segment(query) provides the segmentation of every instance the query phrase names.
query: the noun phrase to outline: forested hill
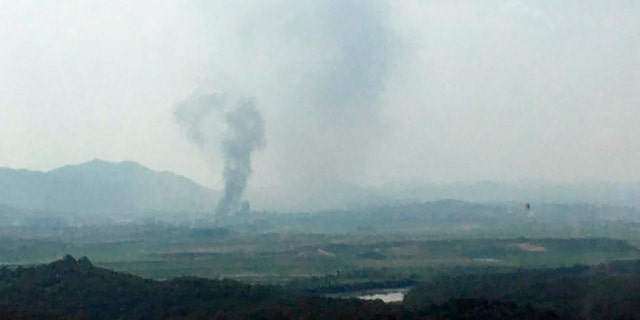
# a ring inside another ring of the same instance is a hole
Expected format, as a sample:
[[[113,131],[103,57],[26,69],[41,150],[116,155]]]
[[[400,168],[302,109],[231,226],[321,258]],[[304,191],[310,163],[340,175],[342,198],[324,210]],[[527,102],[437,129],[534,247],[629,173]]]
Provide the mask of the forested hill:
[[[640,319],[640,261],[616,261],[590,267],[579,265],[571,267],[552,269],[521,269],[513,272],[497,273],[456,274],[438,277],[411,290],[404,299],[405,306],[413,310],[427,310],[438,304],[454,299],[487,299],[491,301],[513,301],[538,308],[546,308],[565,318],[572,319]]]
[[[40,266],[10,268],[4,267],[0,270],[0,319],[7,319],[451,319],[455,318],[462,319],[556,319],[552,312],[541,313],[528,306],[520,306],[514,303],[494,302],[483,300],[455,300],[420,311],[409,311],[400,304],[386,304],[381,301],[364,301],[353,299],[338,299],[308,296],[298,292],[279,287],[248,285],[226,280],[210,280],[188,277],[165,281],[155,281],[94,267],[87,258],[76,259],[68,256],[61,260]]]
[[[61,260],[44,265],[0,269],[0,319],[435,319],[640,319],[640,261],[619,261],[593,266],[580,266],[552,269],[525,269],[500,273],[472,273],[458,272],[437,277],[410,291],[402,304],[386,304],[380,301],[367,301],[314,296],[286,287],[250,285],[228,280],[211,280],[192,277],[185,277],[164,281],[156,281],[95,267],[87,258],[77,259],[67,256]]]
[[[184,177],[168,172],[155,172],[135,162],[114,163],[100,160],[75,165],[70,165],[46,172],[0,168],[0,204],[8,206],[37,211],[113,214],[150,211],[210,211],[214,207],[216,198],[212,191]]]

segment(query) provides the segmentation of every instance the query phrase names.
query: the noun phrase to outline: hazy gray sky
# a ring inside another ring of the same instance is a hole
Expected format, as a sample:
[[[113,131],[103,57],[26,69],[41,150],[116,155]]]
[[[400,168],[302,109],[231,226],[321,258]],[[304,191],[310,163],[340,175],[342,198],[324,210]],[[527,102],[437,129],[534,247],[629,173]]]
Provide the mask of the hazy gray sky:
[[[265,121],[266,145],[254,158],[253,186],[281,186],[299,192],[315,192],[339,183],[378,184],[402,181],[514,180],[527,179],[561,181],[640,180],[640,1],[372,1],[338,0],[316,1],[0,1],[0,166],[43,170],[97,158],[115,161],[134,160],[154,169],[173,171],[220,189],[222,156],[205,157],[185,136],[172,117],[175,105],[199,91],[253,98]]]

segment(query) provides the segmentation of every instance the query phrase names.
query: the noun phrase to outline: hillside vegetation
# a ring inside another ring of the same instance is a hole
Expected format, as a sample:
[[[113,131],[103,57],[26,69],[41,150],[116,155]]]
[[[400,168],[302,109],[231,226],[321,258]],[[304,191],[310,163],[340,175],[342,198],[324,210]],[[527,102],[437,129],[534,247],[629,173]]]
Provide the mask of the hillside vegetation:
[[[408,293],[404,301],[405,305],[413,310],[429,310],[433,304],[440,304],[453,299],[483,299],[491,301],[509,301],[553,311],[564,318],[573,319],[640,319],[640,261],[618,261],[591,267],[578,265],[573,267],[550,269],[520,269],[512,272],[498,273],[463,274],[442,276],[427,282],[415,288]]]
[[[7,319],[254,319],[449,319],[453,316],[459,319],[471,319],[480,317],[486,319],[555,319],[553,312],[540,312],[528,306],[521,306],[515,303],[492,302],[485,300],[453,300],[441,305],[434,305],[424,310],[410,310],[399,304],[386,304],[380,301],[364,301],[353,299],[339,299],[310,296],[297,291],[280,287],[249,285],[227,280],[210,280],[188,277],[165,281],[155,281],[94,267],[88,259],[82,258],[77,260],[70,256],[49,264],[11,269],[4,267],[0,270],[0,318]]]
[[[367,301],[316,296],[287,286],[250,285],[230,280],[211,280],[192,277],[183,277],[165,281],[157,281],[96,267],[86,258],[77,259],[68,256],[48,264],[0,268],[0,318],[5,319],[604,319],[640,319],[640,261],[620,261],[594,266],[577,265],[572,267],[551,269],[522,269],[510,272],[466,274],[462,271],[432,279],[410,291],[402,304],[386,304],[381,301]]]

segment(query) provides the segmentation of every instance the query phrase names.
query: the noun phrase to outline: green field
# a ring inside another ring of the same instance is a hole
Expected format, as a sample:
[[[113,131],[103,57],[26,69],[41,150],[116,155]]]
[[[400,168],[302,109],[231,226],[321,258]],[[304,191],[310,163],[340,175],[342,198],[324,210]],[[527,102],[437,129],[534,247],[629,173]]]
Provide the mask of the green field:
[[[40,263],[53,260],[66,254],[89,257],[97,266],[158,279],[165,279],[188,275],[210,278],[227,278],[250,283],[279,284],[290,284],[307,288],[322,288],[327,291],[343,290],[345,286],[356,288],[387,287],[410,285],[446,272],[467,273],[494,271],[506,271],[522,267],[532,268],[570,266],[576,264],[597,264],[613,260],[640,259],[640,251],[629,240],[602,238],[488,238],[436,239],[403,234],[369,234],[247,233],[232,229],[176,227],[155,225],[78,228],[62,230],[42,230],[38,234],[29,229],[30,238],[24,236],[27,231],[6,229],[4,238],[0,245],[0,262],[10,265]]]
[[[86,256],[97,266],[157,279],[168,279],[187,275],[215,279],[232,279],[248,283],[288,285],[324,292],[391,287],[407,287],[443,274],[506,272],[519,268],[554,268],[579,264],[594,265],[610,261],[639,259],[640,223],[636,222],[639,211],[631,208],[584,205],[539,204],[533,217],[525,212],[520,204],[504,203],[489,204],[449,201],[442,201],[354,210],[297,214],[257,213],[235,224],[220,226],[206,220],[186,224],[156,221],[75,226],[0,226],[0,264],[17,265],[46,263],[68,254],[78,257]]]

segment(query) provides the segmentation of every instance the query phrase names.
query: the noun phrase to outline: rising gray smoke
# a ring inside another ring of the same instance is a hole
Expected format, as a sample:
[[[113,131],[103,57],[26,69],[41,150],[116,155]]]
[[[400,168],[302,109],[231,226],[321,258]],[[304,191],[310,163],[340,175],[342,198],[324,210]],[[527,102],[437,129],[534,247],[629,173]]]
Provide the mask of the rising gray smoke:
[[[210,134],[211,130],[210,126],[214,126],[221,116],[226,126],[226,131],[221,145],[224,162],[223,176],[224,180],[224,192],[216,208],[215,212],[218,219],[236,214],[241,208],[242,197],[247,185],[248,179],[252,172],[251,161],[251,154],[264,145],[264,123],[261,115],[256,108],[253,100],[242,101],[234,105],[228,105],[225,100],[216,95],[208,94],[206,95],[195,95],[179,104],[175,108],[174,115],[177,122],[183,129],[190,140],[197,145],[204,152],[211,152],[211,146],[215,145],[218,138]]]
[[[211,33],[211,43],[216,43],[222,55],[233,58],[226,63],[216,63],[223,60],[212,59],[210,73],[213,83],[224,84],[227,91],[255,92],[260,102],[267,101],[279,107],[268,110],[270,119],[279,119],[274,125],[274,157],[279,159],[274,166],[272,175],[279,177],[274,182],[280,194],[270,193],[269,198],[288,203],[294,203],[303,199],[319,199],[318,194],[335,194],[336,187],[343,184],[356,184],[366,177],[371,152],[380,145],[377,141],[384,139],[384,105],[381,99],[394,64],[397,42],[391,25],[390,9],[385,1],[348,0],[297,1],[287,0],[275,2],[263,2],[247,6],[228,5],[237,10],[233,22],[211,18],[211,30],[228,29],[232,36],[221,37],[216,33]],[[212,18],[227,10],[223,0],[205,6]],[[285,8],[288,13],[283,16],[281,11]],[[198,119],[198,111],[191,115]],[[300,198],[291,197],[293,191]],[[328,198],[344,197],[340,194]]]
[[[247,179],[252,174],[251,161],[251,153],[264,145],[264,126],[262,117],[255,107],[253,101],[248,101],[243,103],[231,112],[226,115],[226,121],[228,125],[228,131],[223,143],[223,151],[225,164],[223,174],[225,182],[224,193],[216,209],[216,215],[219,217],[227,216],[236,213],[240,208],[241,198],[247,186]]]
[[[174,116],[176,121],[185,132],[188,138],[202,150],[207,148],[206,144],[210,138],[207,135],[207,126],[211,125],[211,117],[214,111],[220,112],[223,107],[223,102],[221,98],[214,94],[196,94],[176,106],[174,110]]]

